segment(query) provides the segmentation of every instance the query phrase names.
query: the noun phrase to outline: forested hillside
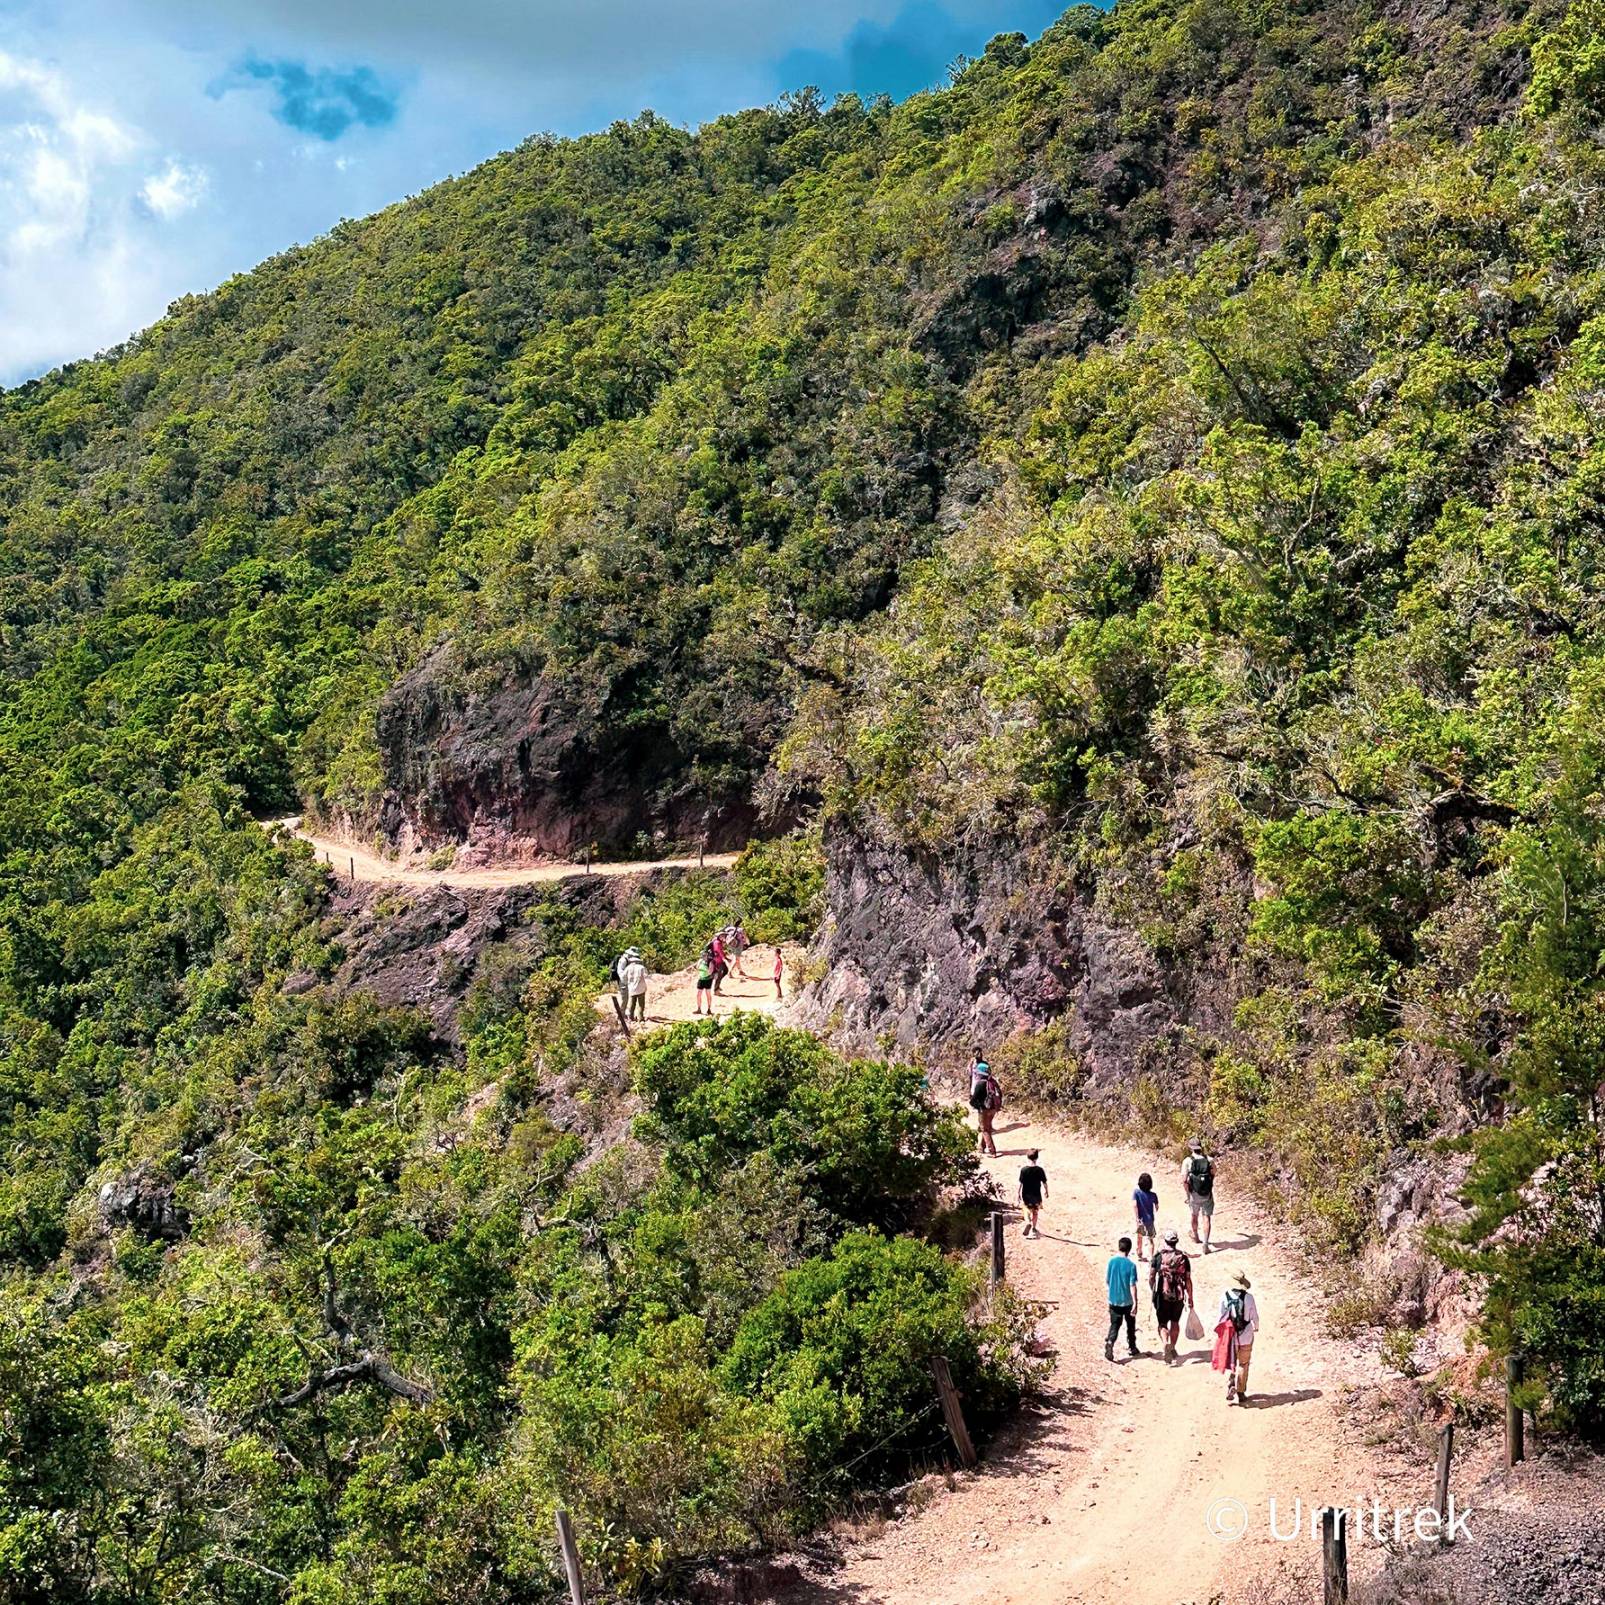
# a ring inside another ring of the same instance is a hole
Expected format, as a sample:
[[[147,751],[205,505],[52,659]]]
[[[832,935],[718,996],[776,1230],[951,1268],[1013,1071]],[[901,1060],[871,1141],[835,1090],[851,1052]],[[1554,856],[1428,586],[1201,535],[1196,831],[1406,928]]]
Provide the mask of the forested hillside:
[[[683,964],[706,921],[737,910],[789,937],[819,924],[818,843],[828,859],[820,1012],[937,1057],[984,1019],[1021,1089],[1262,1152],[1316,1244],[1345,1255],[1376,1234],[1379,1194],[1405,1166],[1466,1179],[1436,1247],[1483,1301],[1488,1344],[1525,1347],[1547,1422],[1593,1432],[1605,1414],[1605,813],[1605,204],[1605,5],[1469,0],[1436,9],[1296,0],[1122,0],[956,65],[951,86],[897,105],[798,96],[687,133],[648,116],[580,141],[541,140],[178,306],[131,344],[0,397],[0,1577],[15,1600],[531,1600],[553,1586],[548,1513],[567,1500],[619,1589],[666,1587],[702,1557],[781,1541],[915,1445],[932,1346],[953,1353],[982,1420],[1006,1410],[1027,1375],[1009,1312],[977,1325],[969,1274],[940,1252],[968,1164],[916,1071],[741,1023],[641,1044],[628,1065],[591,1039],[593,994],[622,939]],[[771,836],[737,870],[607,907],[554,897],[473,957],[452,1042],[337,979],[348,951],[323,872],[254,822],[299,808],[388,842],[481,855]],[[914,936],[936,921],[953,947],[939,981]]]

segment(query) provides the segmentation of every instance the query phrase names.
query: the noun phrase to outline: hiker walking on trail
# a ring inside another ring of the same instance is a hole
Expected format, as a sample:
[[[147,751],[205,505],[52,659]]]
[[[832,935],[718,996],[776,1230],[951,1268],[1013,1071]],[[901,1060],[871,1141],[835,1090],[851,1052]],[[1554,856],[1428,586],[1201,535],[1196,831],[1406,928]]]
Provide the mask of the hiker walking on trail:
[[[1104,1351],[1106,1361],[1114,1360],[1114,1344],[1124,1324],[1129,1357],[1140,1357],[1141,1352],[1137,1346],[1136,1333],[1137,1267],[1130,1257],[1132,1242],[1129,1237],[1121,1237],[1118,1244],[1118,1252],[1110,1258],[1106,1267],[1109,1325]]]
[[[1048,1193],[1046,1173],[1039,1164],[1039,1149],[1031,1148],[1027,1154],[1028,1164],[1020,1170],[1018,1182],[1018,1199],[1027,1216],[1022,1235],[1026,1237],[1041,1236],[1038,1221],[1041,1206]]]
[[[729,959],[722,933],[716,933],[708,946],[708,955],[712,966],[713,982],[713,994],[722,996],[722,982],[729,972]]]
[[[1143,1243],[1146,1236],[1151,1254],[1156,1249],[1155,1221],[1158,1202],[1150,1173],[1139,1174],[1133,1193],[1134,1213],[1136,1224],[1136,1237],[1137,1257],[1140,1263],[1144,1258]]]
[[[774,949],[773,981],[775,988],[775,996],[777,1000],[782,999],[783,995],[782,986],[782,979],[784,959],[782,947],[777,942]]]
[[[712,990],[714,986],[714,973],[710,947],[706,948],[697,965],[696,978],[695,1015],[706,1015],[711,1018],[713,1014],[712,997]]]
[[[1150,1270],[1149,1283],[1165,1361],[1172,1364],[1177,1358],[1177,1348],[1183,1311],[1194,1309],[1194,1295],[1191,1260],[1178,1246],[1178,1232],[1172,1230],[1166,1233],[1165,1247],[1155,1254]],[[1197,1326],[1194,1331],[1201,1334],[1202,1328]]]
[[[1252,1284],[1246,1274],[1238,1273],[1222,1296],[1212,1361],[1213,1370],[1225,1370],[1227,1380],[1226,1395],[1228,1403],[1246,1404],[1248,1395],[1247,1387],[1253,1348],[1259,1324],[1257,1304],[1250,1290]]]
[[[973,1057],[970,1072],[969,1104],[976,1111],[978,1122],[978,1146],[984,1155],[997,1157],[993,1126],[997,1109],[1001,1107],[1003,1100],[1002,1091],[986,1060],[978,1053]]]
[[[621,990],[624,995],[627,1019],[646,1020],[648,971],[640,952],[632,948],[626,956],[620,976]]]
[[[1211,1252],[1210,1240],[1214,1205],[1214,1164],[1205,1152],[1201,1141],[1196,1139],[1191,1143],[1189,1156],[1182,1164],[1182,1180],[1191,1220],[1191,1239],[1196,1242],[1202,1242],[1205,1255]],[[1200,1220],[1203,1224],[1203,1235],[1200,1239]]]

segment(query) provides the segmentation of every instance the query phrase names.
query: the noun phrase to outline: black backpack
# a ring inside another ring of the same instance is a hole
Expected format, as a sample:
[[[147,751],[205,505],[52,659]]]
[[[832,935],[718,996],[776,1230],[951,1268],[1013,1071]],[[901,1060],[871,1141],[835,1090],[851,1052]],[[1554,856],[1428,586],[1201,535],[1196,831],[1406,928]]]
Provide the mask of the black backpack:
[[[1212,1197],[1213,1177],[1213,1163],[1205,1156],[1200,1154],[1192,1156],[1189,1166],[1189,1189],[1193,1195],[1203,1198]]]
[[[1245,1301],[1245,1293],[1237,1290],[1228,1290],[1226,1297],[1226,1317],[1230,1322],[1235,1332],[1240,1333],[1244,1330],[1247,1324]]]

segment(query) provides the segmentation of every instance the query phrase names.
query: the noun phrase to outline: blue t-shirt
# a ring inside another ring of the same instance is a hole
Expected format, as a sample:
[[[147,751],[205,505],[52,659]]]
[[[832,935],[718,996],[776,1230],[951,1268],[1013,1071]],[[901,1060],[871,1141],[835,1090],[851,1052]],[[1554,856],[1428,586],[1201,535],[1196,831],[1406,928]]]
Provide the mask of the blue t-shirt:
[[[1134,1189],[1133,1196],[1136,1205],[1138,1217],[1143,1225],[1150,1228],[1154,1226],[1157,1203],[1157,1193],[1139,1188]]]
[[[1134,1304],[1137,1278],[1137,1268],[1134,1262],[1124,1254],[1117,1254],[1109,1260],[1106,1272],[1109,1306],[1126,1306]]]

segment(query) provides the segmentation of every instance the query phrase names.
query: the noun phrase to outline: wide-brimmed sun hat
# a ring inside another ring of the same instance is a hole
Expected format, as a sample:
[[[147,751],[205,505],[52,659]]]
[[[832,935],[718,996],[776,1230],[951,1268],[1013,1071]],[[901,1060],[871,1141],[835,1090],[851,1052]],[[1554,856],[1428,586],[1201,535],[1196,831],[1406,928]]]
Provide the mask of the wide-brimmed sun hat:
[[[1164,1239],[1167,1245],[1172,1246],[1178,1245],[1179,1239],[1179,1233],[1175,1230],[1170,1230],[1165,1235]]]
[[[1249,1290],[1252,1286],[1249,1278],[1245,1273],[1239,1272],[1232,1279],[1234,1283],[1245,1290]]]

